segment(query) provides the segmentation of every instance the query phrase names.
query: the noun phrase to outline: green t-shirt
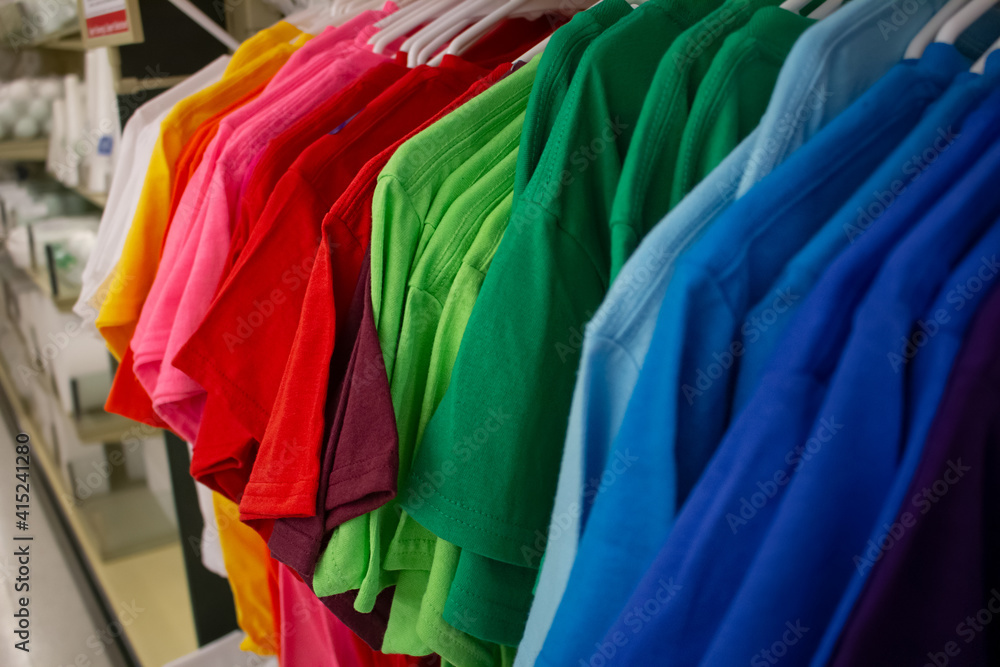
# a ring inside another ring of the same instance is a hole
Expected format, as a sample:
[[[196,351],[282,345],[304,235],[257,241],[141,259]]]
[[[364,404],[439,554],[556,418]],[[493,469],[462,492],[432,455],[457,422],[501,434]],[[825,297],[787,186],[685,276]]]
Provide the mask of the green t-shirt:
[[[453,187],[461,176],[461,167],[525,112],[537,66],[537,58],[403,144],[381,172],[374,195],[371,251],[373,316],[383,350],[388,378],[394,377],[407,286],[417,262],[434,237],[435,228],[462,189]],[[320,596],[358,589],[356,608],[364,613],[372,610],[377,593],[398,581],[399,573],[385,566],[385,558],[400,517],[399,503],[394,501],[373,512],[340,525],[334,532],[315,569],[314,588]],[[400,439],[400,462],[412,460],[412,444]],[[449,197],[438,197],[443,192],[450,193]]]
[[[674,171],[690,107],[716,55],[728,35],[744,26],[758,9],[777,4],[781,0],[727,0],[724,4],[680,35],[662,58],[644,102],[624,164],[612,207],[611,220],[611,281],[615,277],[645,235],[669,210]]]
[[[515,200],[511,218],[474,307],[452,371],[450,386],[427,427],[408,484],[435,478],[434,488],[415,503],[406,495],[399,496],[407,511],[426,528],[462,549],[445,614],[462,612],[457,593],[469,600],[483,590],[500,591],[524,611],[491,605],[503,612],[478,624],[495,636],[523,632],[537,563],[524,558],[548,526],[579,350],[570,341],[602,299],[608,285],[610,208],[624,156],[656,67],[673,39],[712,8],[704,3],[650,0],[605,30],[584,53],[536,170],[522,196]]]
[[[522,194],[537,165],[582,56],[595,37],[631,11],[630,5],[624,0],[605,0],[586,11],[577,14],[565,25],[553,33],[542,55],[532,94],[530,98],[520,144],[514,187],[515,198]]]
[[[801,33],[816,21],[777,7],[766,7],[756,12],[746,25],[726,38],[697,92],[684,130],[673,183],[671,205],[675,205],[718,164],[757,126],[768,104],[780,70],[791,48]]]
[[[436,224],[436,231],[417,260],[406,289],[406,302],[394,369],[390,384],[401,451],[418,452],[419,433],[437,404],[425,401],[427,393],[444,393],[430,384],[431,377],[441,378],[441,371],[432,365],[433,353],[446,300],[452,290],[461,288],[459,281],[470,276],[460,271],[464,257],[473,245],[483,223],[500,202],[511,193],[524,113],[514,119],[449,178],[456,181],[458,196],[450,197],[451,188],[443,188],[439,196],[453,202]],[[386,569],[425,571],[415,574],[400,572],[392,611],[419,601],[424,591],[414,600],[404,600],[407,591],[420,589],[419,581],[427,582],[427,571],[432,571],[432,558],[441,556],[439,551],[454,548],[446,543],[436,546],[438,538],[403,513],[385,559]],[[420,642],[448,658],[447,648],[455,649],[454,630],[446,627],[442,633],[420,636],[416,623],[397,622],[391,617],[382,650],[414,654],[406,642]],[[434,621],[444,624],[439,616],[425,610],[423,632]],[[400,480],[406,481],[411,461],[400,459]],[[447,334],[461,339],[463,324],[461,330],[447,329]],[[438,607],[443,610],[447,589],[446,585]],[[409,492],[401,484],[400,493]]]

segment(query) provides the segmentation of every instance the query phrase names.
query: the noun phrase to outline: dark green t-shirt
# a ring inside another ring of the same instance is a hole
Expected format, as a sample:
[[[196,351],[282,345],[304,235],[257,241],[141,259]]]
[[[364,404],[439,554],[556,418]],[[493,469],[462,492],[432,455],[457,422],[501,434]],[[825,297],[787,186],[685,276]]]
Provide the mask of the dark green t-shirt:
[[[611,222],[611,280],[615,277],[643,237],[670,209],[671,190],[683,133],[689,117],[689,110],[716,55],[729,35],[745,26],[757,10],[778,4],[779,0],[726,0],[723,5],[709,14],[678,37],[662,58],[644,102],[633,139],[628,151],[612,207]]]
[[[624,0],[605,0],[586,11],[575,15],[571,21],[553,33],[542,55],[526,114],[526,118],[522,133],[514,184],[514,198],[520,197],[534,172],[553,127],[581,58],[594,39],[610,26],[631,12],[631,6]]]
[[[713,8],[709,3],[674,0],[650,0],[601,33],[583,55],[535,171],[522,195],[515,200],[511,220],[485,280],[463,338],[447,392],[425,431],[409,484],[435,479],[433,491],[422,497],[418,507],[403,499],[405,510],[423,526],[462,549],[444,618],[464,630],[465,626],[449,615],[449,609],[475,608],[475,595],[487,595],[519,602],[506,609],[505,618],[487,619],[500,634],[510,634],[512,617],[523,630],[534,577],[512,576],[538,567],[535,544],[546,536],[584,324],[603,297],[609,283],[609,214],[625,154],[658,63],[674,39]]]
[[[816,21],[777,7],[767,7],[758,11],[744,27],[727,37],[698,90],[683,135],[673,182],[671,205],[675,205],[718,164],[756,127],[768,105],[776,80],[787,55],[800,34]]]

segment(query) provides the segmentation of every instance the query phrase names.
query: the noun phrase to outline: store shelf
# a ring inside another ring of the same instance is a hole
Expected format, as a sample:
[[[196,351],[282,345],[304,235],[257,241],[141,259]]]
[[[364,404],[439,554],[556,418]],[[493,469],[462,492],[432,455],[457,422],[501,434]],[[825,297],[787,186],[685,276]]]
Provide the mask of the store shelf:
[[[0,362],[0,388],[11,400],[18,423],[32,443],[34,469],[37,473],[39,467],[53,490],[56,502],[76,537],[88,565],[113,612],[121,614],[126,637],[142,665],[162,665],[198,648],[180,541],[175,540],[168,544],[116,559],[104,559],[95,540],[93,522],[68,490],[52,453],[52,449],[20,400],[7,368]]]
[[[49,142],[47,138],[41,139],[0,141],[0,161],[34,161],[43,162],[47,159]]]
[[[85,51],[86,49],[83,43],[80,30],[78,26],[71,26],[64,29],[48,35],[32,43],[33,48],[40,48],[60,50]]]
[[[107,205],[107,193],[101,193],[93,192],[78,186],[73,187],[69,187],[69,189],[101,209]]]
[[[189,77],[187,76],[169,76],[155,79],[156,86],[151,86],[149,80],[132,77],[124,78],[115,82],[115,90],[118,95],[132,95],[152,89],[170,88],[181,83]]]
[[[13,265],[16,270],[22,271],[47,297],[51,299],[58,309],[62,312],[71,312],[78,296],[74,294],[61,294],[57,295],[53,293],[52,286],[48,275],[39,270],[25,270]]]

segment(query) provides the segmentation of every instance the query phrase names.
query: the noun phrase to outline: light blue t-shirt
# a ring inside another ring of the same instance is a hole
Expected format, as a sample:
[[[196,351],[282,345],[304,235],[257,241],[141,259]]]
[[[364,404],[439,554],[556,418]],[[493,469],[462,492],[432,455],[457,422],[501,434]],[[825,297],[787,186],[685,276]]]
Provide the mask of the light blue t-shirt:
[[[867,293],[888,254],[913,227],[915,223],[972,170],[988,173],[997,166],[980,159],[986,148],[1000,136],[1000,94],[994,94],[971,115],[955,145],[928,168],[921,187],[908,190],[862,237],[836,258],[796,314],[782,342],[784,353],[773,357],[747,409],[736,419],[681,513],[675,527],[605,640],[622,639],[628,646],[619,651],[621,664],[641,664],[642,656],[670,654],[677,665],[697,664],[767,536],[791,480],[841,434],[844,420],[838,415],[819,411],[851,330],[851,314]],[[669,603],[659,607],[654,621],[641,624],[643,605],[665,582],[672,587]]]
[[[910,41],[947,0],[916,0],[905,4],[897,0],[853,0],[813,26],[793,47],[775,85],[772,100],[760,122],[754,157],[742,179],[737,196],[742,196],[784,161],[902,58]]]
[[[724,431],[729,418],[729,375],[739,357],[730,350],[747,308],[761,297],[787,261],[901,140],[923,110],[967,63],[955,52],[954,56],[902,63],[810,143],[810,149],[778,168],[766,187],[756,189],[732,205],[676,263],[660,308],[651,344],[609,456],[587,441],[582,466],[584,480],[598,479],[600,487],[584,531],[570,577],[538,664],[575,664],[593,652],[593,641],[607,630],[669,533],[677,506],[689,492]],[[604,430],[602,411],[591,405],[577,413],[586,415],[585,430],[614,438],[614,431]],[[595,379],[588,376],[603,357],[584,367],[577,386],[598,387],[610,376],[599,366]],[[565,450],[562,472],[566,470],[573,451]],[[642,512],[624,510],[642,506]]]
[[[966,72],[960,73],[943,96],[929,108],[909,135],[795,257],[769,291],[749,313],[741,328],[743,349],[733,402],[733,413],[738,413],[755,389],[767,360],[774,351],[794,312],[834,257],[867,230],[894,200],[903,195],[907,188],[918,181],[929,165],[951,146],[961,128],[961,121],[991,91],[1000,73],[1000,57],[991,57],[989,66],[984,76]],[[952,58],[957,54],[953,45],[934,43],[927,47],[924,58]]]
[[[940,329],[945,317],[966,319],[961,312],[935,305],[935,294],[976,278],[980,268],[1000,251],[1000,228],[993,224],[1000,212],[995,176],[1000,168],[1000,142],[994,142],[979,165],[931,209],[888,259],[854,317],[852,332],[816,421],[835,419],[840,428],[807,465],[795,473],[781,500],[778,512],[704,657],[704,664],[740,664],[777,640],[789,619],[815,631],[801,635],[785,657],[789,664],[804,664],[814,653],[847,586],[865,554],[865,542],[874,527],[896,477],[908,432],[924,435],[944,389],[957,346],[946,343]],[[984,294],[981,288],[964,306],[973,311]],[[915,382],[907,388],[907,378],[912,372]],[[963,334],[967,319],[959,328]]]

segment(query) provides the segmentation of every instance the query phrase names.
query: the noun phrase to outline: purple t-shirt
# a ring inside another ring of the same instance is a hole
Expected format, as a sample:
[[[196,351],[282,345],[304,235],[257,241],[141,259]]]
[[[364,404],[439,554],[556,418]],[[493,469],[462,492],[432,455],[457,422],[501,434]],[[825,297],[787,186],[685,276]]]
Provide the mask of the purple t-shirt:
[[[994,290],[977,314],[952,371],[945,394],[927,438],[924,454],[901,511],[887,532],[892,541],[871,550],[882,555],[875,564],[865,588],[842,633],[829,665],[836,667],[885,664],[971,666],[997,664],[997,629],[988,622],[1000,612],[1000,537],[1000,499],[993,482],[1000,473],[1000,349],[1000,290]]]

